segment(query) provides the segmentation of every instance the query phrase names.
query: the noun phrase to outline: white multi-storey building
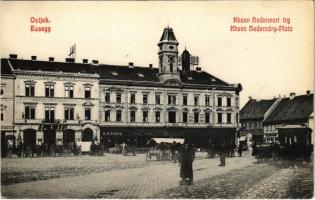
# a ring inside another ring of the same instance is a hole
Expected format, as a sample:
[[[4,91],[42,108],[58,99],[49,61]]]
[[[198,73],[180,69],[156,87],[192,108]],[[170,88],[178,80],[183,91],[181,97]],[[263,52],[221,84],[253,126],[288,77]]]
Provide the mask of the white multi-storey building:
[[[1,61],[10,66],[14,78],[14,87],[9,92],[14,95],[14,120],[13,124],[15,129],[14,138],[21,140],[25,145],[56,144],[62,145],[80,141],[91,141],[95,139],[99,140],[98,121],[98,103],[99,89],[98,80],[99,76],[97,74],[89,73],[85,66],[89,64],[75,64],[72,59],[67,59],[66,63],[54,62],[52,57],[49,61],[37,61],[35,56],[30,60],[17,59],[17,55],[11,55],[9,59],[4,59]]]
[[[165,28],[162,37],[158,44],[159,48],[158,54],[159,64],[159,68],[153,68],[151,64],[147,67],[140,67],[136,66],[132,63],[126,66],[102,65],[94,66],[95,71],[100,75],[100,110],[99,123],[102,141],[110,146],[116,143],[121,143],[127,140],[135,140],[139,146],[144,146],[149,139],[153,137],[173,137],[188,138],[193,141],[196,145],[203,146],[213,142],[217,143],[225,140],[233,143],[236,135],[236,129],[238,125],[239,101],[239,93],[242,89],[240,84],[231,85],[203,71],[198,66],[195,70],[191,70],[190,63],[190,54],[186,49],[182,55],[182,69],[179,68],[178,43],[171,28]]]
[[[83,63],[75,63],[74,59],[69,58],[64,62],[55,62],[52,57],[47,61],[38,61],[34,55],[31,60],[17,59],[17,55],[11,55],[9,59],[1,59],[9,67],[14,78],[13,94],[14,98],[14,110],[13,114],[14,136],[29,145],[50,144],[67,144],[71,142],[97,140],[109,147],[130,140],[136,141],[138,146],[144,146],[152,137],[177,137],[190,139],[197,146],[203,146],[224,141],[232,144],[235,140],[238,125],[239,101],[239,93],[242,89],[241,84],[229,84],[203,71],[198,67],[194,71],[190,65],[191,54],[185,49],[179,62],[178,49],[178,43],[171,28],[165,28],[158,44],[159,49],[158,53],[159,67],[154,69],[152,65],[145,67],[134,66],[132,62],[125,66],[98,64],[97,60],[89,64],[87,59],[83,59]],[[181,62],[182,68],[178,67]]]

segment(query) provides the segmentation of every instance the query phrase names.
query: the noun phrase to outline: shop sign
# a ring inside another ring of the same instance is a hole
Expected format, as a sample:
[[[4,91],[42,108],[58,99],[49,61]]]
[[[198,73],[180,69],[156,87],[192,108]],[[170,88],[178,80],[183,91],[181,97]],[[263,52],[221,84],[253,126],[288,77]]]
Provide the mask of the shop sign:
[[[103,132],[103,135],[118,136],[121,136],[123,134],[120,132],[113,132],[107,131],[109,132]]]
[[[2,125],[1,128],[1,130],[10,130],[14,129],[14,126],[8,125]]]

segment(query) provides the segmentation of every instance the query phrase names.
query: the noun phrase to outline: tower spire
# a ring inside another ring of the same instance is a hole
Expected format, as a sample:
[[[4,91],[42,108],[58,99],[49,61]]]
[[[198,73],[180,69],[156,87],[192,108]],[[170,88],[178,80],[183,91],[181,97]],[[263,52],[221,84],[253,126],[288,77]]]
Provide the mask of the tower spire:
[[[178,67],[178,43],[172,28],[168,26],[168,27],[164,28],[164,30],[160,40],[158,44],[159,48],[159,53],[158,51],[159,59],[159,76],[161,80],[161,81],[165,82],[166,80],[173,79],[180,81],[180,79]]]

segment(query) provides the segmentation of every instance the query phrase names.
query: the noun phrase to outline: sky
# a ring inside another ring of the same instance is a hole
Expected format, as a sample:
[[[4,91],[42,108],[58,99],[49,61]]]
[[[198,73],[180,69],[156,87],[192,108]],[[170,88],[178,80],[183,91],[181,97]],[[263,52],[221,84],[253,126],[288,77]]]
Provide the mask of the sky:
[[[87,2],[69,1],[33,2],[1,2],[1,27],[0,39],[1,47],[0,52],[2,58],[7,58],[9,54],[18,54],[18,58],[29,59],[32,55],[36,55],[38,60],[48,60],[48,57],[55,57],[55,61],[63,61],[68,55],[70,46],[76,43],[76,62],[82,62],[83,58],[99,60],[100,63],[109,64],[126,65],[132,61],[137,66],[147,66],[152,63],[154,67],[158,67],[158,43],[164,28],[168,26],[173,28],[176,37],[179,43],[179,53],[186,47],[192,55],[199,56],[201,69],[231,84],[242,83],[243,90],[240,95],[240,103],[241,107],[247,102],[249,97],[260,99],[266,99],[281,95],[288,96],[290,92],[294,92],[298,95],[305,94],[307,89],[313,91],[314,69],[314,44],[313,37],[314,33],[313,6],[312,1],[232,1],[228,2],[216,1],[203,1],[193,2],[189,1],[161,2]],[[272,26],[284,25],[292,27],[292,31],[282,32],[234,32],[229,29],[232,25],[249,27],[249,25]],[[272,18],[280,18],[280,23],[233,23],[234,17],[247,18],[257,17]],[[31,25],[38,27],[50,27],[51,32],[31,32]],[[51,23],[31,23],[32,18],[47,17]],[[290,18],[290,25],[281,21],[283,17]]]

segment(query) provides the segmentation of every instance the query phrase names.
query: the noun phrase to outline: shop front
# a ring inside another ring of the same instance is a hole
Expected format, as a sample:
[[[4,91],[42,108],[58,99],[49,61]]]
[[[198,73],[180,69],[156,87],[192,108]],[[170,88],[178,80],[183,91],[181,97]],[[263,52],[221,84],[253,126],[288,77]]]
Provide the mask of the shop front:
[[[197,128],[175,127],[100,127],[101,135],[101,143],[108,147],[112,147],[118,144],[126,143],[131,142],[135,142],[138,147],[146,147],[147,143],[153,138],[182,138],[187,139],[193,143],[197,147],[206,147],[210,144],[219,144],[223,142],[234,144],[236,135],[236,128]]]

